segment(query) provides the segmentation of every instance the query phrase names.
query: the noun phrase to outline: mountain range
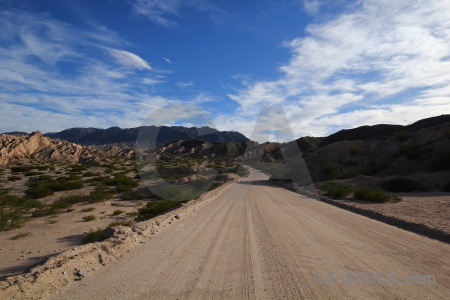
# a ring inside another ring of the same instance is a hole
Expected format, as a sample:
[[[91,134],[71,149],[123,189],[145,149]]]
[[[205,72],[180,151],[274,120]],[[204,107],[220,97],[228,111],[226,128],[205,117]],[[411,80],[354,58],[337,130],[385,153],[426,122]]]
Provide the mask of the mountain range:
[[[302,137],[288,143],[280,143],[268,142],[260,144],[250,140],[238,132],[223,132],[207,127],[196,128],[172,127],[159,127],[153,126],[124,129],[114,127],[107,129],[83,128],[74,128],[55,133],[43,135],[38,132],[29,134],[18,132],[0,135],[0,164],[25,163],[39,160],[46,161],[96,162],[110,156],[133,157],[141,154],[134,151],[133,147],[140,132],[159,133],[155,151],[159,159],[169,160],[173,157],[219,159],[240,161],[245,159],[244,154],[253,157],[262,157],[261,163],[287,162],[282,154],[285,148],[296,142],[314,182],[330,180],[343,180],[357,176],[373,176],[384,177],[393,175],[406,176],[431,172],[445,172],[437,177],[449,178],[450,164],[450,115],[441,115],[416,122],[407,126],[382,124],[342,130],[326,137]],[[418,181],[426,180],[429,175],[423,175]],[[430,180],[429,188],[434,189]]]
[[[140,127],[123,129],[118,127],[112,127],[107,129],[87,128],[72,128],[64,130],[60,132],[45,134],[45,136],[55,139],[59,139],[64,140],[82,145],[108,145],[115,144],[133,146],[140,135],[144,135],[157,136],[156,141],[156,145],[161,145],[180,140],[188,140],[197,139],[215,143],[240,142],[248,140],[245,136],[238,132],[230,131],[221,131],[208,127],[190,127],[190,128],[179,126],[142,126]]]

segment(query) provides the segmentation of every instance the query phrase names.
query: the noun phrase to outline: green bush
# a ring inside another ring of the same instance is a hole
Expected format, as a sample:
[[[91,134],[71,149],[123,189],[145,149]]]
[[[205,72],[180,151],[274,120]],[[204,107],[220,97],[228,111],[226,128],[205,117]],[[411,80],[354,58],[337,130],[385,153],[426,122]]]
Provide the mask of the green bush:
[[[31,199],[33,198],[14,196],[16,195],[1,195],[0,198],[0,206],[4,207],[21,208],[27,210],[34,208],[39,208],[45,206],[39,200]]]
[[[73,165],[69,167],[71,167],[70,172],[73,173],[79,173],[88,169],[88,166],[79,164],[77,165]]]
[[[87,207],[89,208],[85,208],[80,211],[82,212],[91,212],[95,210],[97,208],[93,207]]]
[[[8,181],[18,181],[22,179],[22,177],[18,176],[9,176],[8,179]]]
[[[355,147],[351,147],[349,151],[349,154],[354,155],[356,155],[360,154],[361,150],[359,148]]]
[[[17,228],[19,228],[23,225],[24,221],[23,213],[19,210],[5,207],[0,207],[0,231],[5,231]]]
[[[122,210],[115,210],[113,213],[114,216],[117,216],[122,214],[126,212]]]
[[[341,184],[334,182],[326,182],[328,183],[324,183],[321,187],[321,190],[324,191],[326,196],[329,196],[335,199],[340,198],[344,198],[350,195],[353,191],[351,187]]]
[[[45,173],[44,172],[36,171],[28,171],[30,172],[25,172],[24,175],[28,177],[33,176],[41,175]]]
[[[28,172],[32,170],[32,169],[36,169],[32,166],[18,166],[16,167],[12,167],[10,168],[11,172],[17,173],[20,172]]]
[[[104,230],[99,228],[95,229],[97,230],[92,230],[92,228],[82,240],[81,242],[82,244],[86,244],[91,243],[98,242],[102,241],[106,239],[106,235]]]
[[[32,217],[41,217],[45,216],[54,215],[62,212],[62,211],[70,209],[73,204],[86,202],[88,200],[87,196],[83,195],[67,195],[69,196],[64,196],[60,198],[52,203],[43,207],[40,209],[33,212],[32,213]]]
[[[81,176],[85,177],[89,177],[100,176],[101,174],[97,172],[93,172],[89,171],[82,174],[84,175]]]
[[[82,217],[83,221],[86,222],[92,221],[96,219],[96,216],[92,215],[90,215]]]
[[[184,186],[168,185],[163,184],[159,185],[152,186],[152,192],[161,198],[171,200],[179,201],[183,201],[195,199],[199,197],[201,193],[200,191],[195,191],[191,189]]]
[[[394,192],[407,192],[424,191],[428,191],[426,190],[428,189],[418,182],[410,179],[404,178],[398,177],[400,178],[391,178],[390,180],[382,182],[382,188],[389,191]]]
[[[134,198],[134,196],[130,193],[125,193],[121,195],[120,198],[122,200],[133,200]]]
[[[241,177],[247,177],[250,173],[250,171],[245,167],[241,166],[237,168],[236,174]]]
[[[83,182],[79,180],[72,181],[62,180],[58,180],[47,184],[54,191],[63,191],[74,190],[83,188]]]
[[[53,195],[54,192],[53,191],[50,187],[46,186],[38,185],[37,186],[33,186],[29,188],[25,191],[25,194],[30,197],[37,199],[38,198],[42,198],[48,196]]]
[[[409,159],[416,159],[421,157],[426,153],[427,149],[421,149],[420,147],[416,146],[405,146],[400,149],[393,154],[393,157],[396,158],[404,156]]]
[[[102,188],[98,188],[93,191],[90,192],[89,197],[89,202],[92,203],[99,202],[107,200],[108,200],[115,194],[110,190]]]
[[[354,198],[359,200],[363,200],[371,202],[381,203],[386,202],[397,202],[401,201],[401,198],[395,195],[390,195],[386,194],[383,190],[379,189],[361,188],[357,188],[354,192]]]
[[[411,134],[411,133],[406,130],[400,130],[402,131],[398,131],[393,134],[393,139],[398,142],[402,142],[410,138]]]
[[[167,211],[167,210],[181,206],[181,204],[179,201],[169,200],[155,200],[147,203],[144,207],[140,208],[138,212],[138,216],[136,217],[136,221],[141,222],[139,221],[144,221],[152,218]]]

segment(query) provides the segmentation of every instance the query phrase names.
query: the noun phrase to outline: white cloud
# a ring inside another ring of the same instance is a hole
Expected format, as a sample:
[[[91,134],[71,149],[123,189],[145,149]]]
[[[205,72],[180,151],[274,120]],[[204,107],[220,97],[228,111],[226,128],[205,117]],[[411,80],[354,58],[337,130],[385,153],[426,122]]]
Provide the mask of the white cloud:
[[[143,84],[152,86],[155,85],[160,84],[164,82],[164,80],[152,78],[143,78],[142,81]]]
[[[195,84],[191,81],[186,81],[188,82],[178,82],[174,85],[181,88],[187,88],[195,86],[193,85]]]
[[[167,63],[172,64],[174,63],[168,58],[163,57],[163,61],[164,59]]]
[[[130,67],[138,69],[143,69],[152,70],[151,66],[143,59],[137,55],[133,53],[127,51],[121,50],[112,49],[108,49],[108,52],[115,58],[118,63],[126,67]]]
[[[162,26],[172,28],[178,26],[178,22],[173,18],[180,19],[182,15],[182,10],[186,8],[194,9],[209,15],[212,20],[216,22],[222,22],[226,19],[227,13],[215,5],[211,1],[205,0],[191,0],[187,1],[179,0],[136,0],[133,5],[133,8],[135,12],[146,17],[153,22]]]
[[[303,3],[304,10],[309,14],[314,15],[318,13],[320,9],[320,2],[317,0],[304,0]]]
[[[450,4],[431,0],[412,3],[408,1],[368,0],[349,7],[342,13],[326,21],[320,20],[308,27],[306,36],[294,39],[284,44],[292,51],[292,58],[280,68],[283,75],[276,80],[251,82],[247,79],[241,82],[245,87],[228,96],[240,106],[236,113],[240,116],[227,122],[227,117],[222,118],[228,129],[238,129],[233,122],[238,118],[254,121],[262,106],[276,104],[285,106],[292,126],[297,136],[313,133],[323,135],[342,128],[351,127],[373,122],[401,123],[414,121],[420,118],[437,114],[450,113],[449,107],[440,103],[449,95],[448,90],[450,83],[450,18]],[[426,114],[417,113],[426,109]],[[439,91],[437,95],[433,95],[433,91]]]
[[[30,131],[38,130],[47,131],[56,131],[76,126],[108,127],[113,126],[131,127],[140,125],[151,111],[159,107],[180,101],[151,95],[147,86],[163,79],[163,75],[148,76],[150,65],[132,53],[113,49],[130,45],[126,41],[122,41],[113,33],[104,28],[94,28],[88,31],[76,30],[47,16],[38,16],[23,12],[14,12],[2,11],[0,15],[0,22],[5,29],[0,36],[0,101],[1,105],[0,116],[0,132],[17,130]],[[110,64],[111,56],[104,49],[110,49],[122,63],[120,69]]]

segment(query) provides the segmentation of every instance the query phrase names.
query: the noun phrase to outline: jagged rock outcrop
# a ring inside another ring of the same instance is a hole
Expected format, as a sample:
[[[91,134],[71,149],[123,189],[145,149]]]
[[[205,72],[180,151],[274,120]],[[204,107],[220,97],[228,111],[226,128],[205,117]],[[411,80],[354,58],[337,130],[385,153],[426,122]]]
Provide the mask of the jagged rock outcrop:
[[[4,165],[12,163],[56,162],[72,162],[70,163],[80,162],[84,163],[106,161],[108,156],[128,157],[129,158],[133,156],[134,150],[125,150],[114,146],[103,149],[91,146],[83,146],[65,141],[61,140],[54,140],[44,136],[38,131],[27,135],[17,136],[4,134],[0,135],[0,165]]]

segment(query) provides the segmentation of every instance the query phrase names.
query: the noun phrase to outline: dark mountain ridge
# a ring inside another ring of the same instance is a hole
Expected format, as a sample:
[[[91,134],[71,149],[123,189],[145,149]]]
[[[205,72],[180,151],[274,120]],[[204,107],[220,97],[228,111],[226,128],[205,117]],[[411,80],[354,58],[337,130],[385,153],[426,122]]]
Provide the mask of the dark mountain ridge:
[[[238,132],[226,131],[221,131],[208,127],[190,127],[190,128],[179,126],[142,126],[140,127],[123,129],[119,127],[112,127],[107,129],[87,128],[71,128],[55,133],[48,133],[44,135],[51,138],[64,140],[83,145],[127,144],[131,145],[135,143],[139,135],[150,136],[157,136],[156,144],[161,145],[180,140],[187,140],[198,139],[216,143],[239,142],[248,140],[245,136]]]

